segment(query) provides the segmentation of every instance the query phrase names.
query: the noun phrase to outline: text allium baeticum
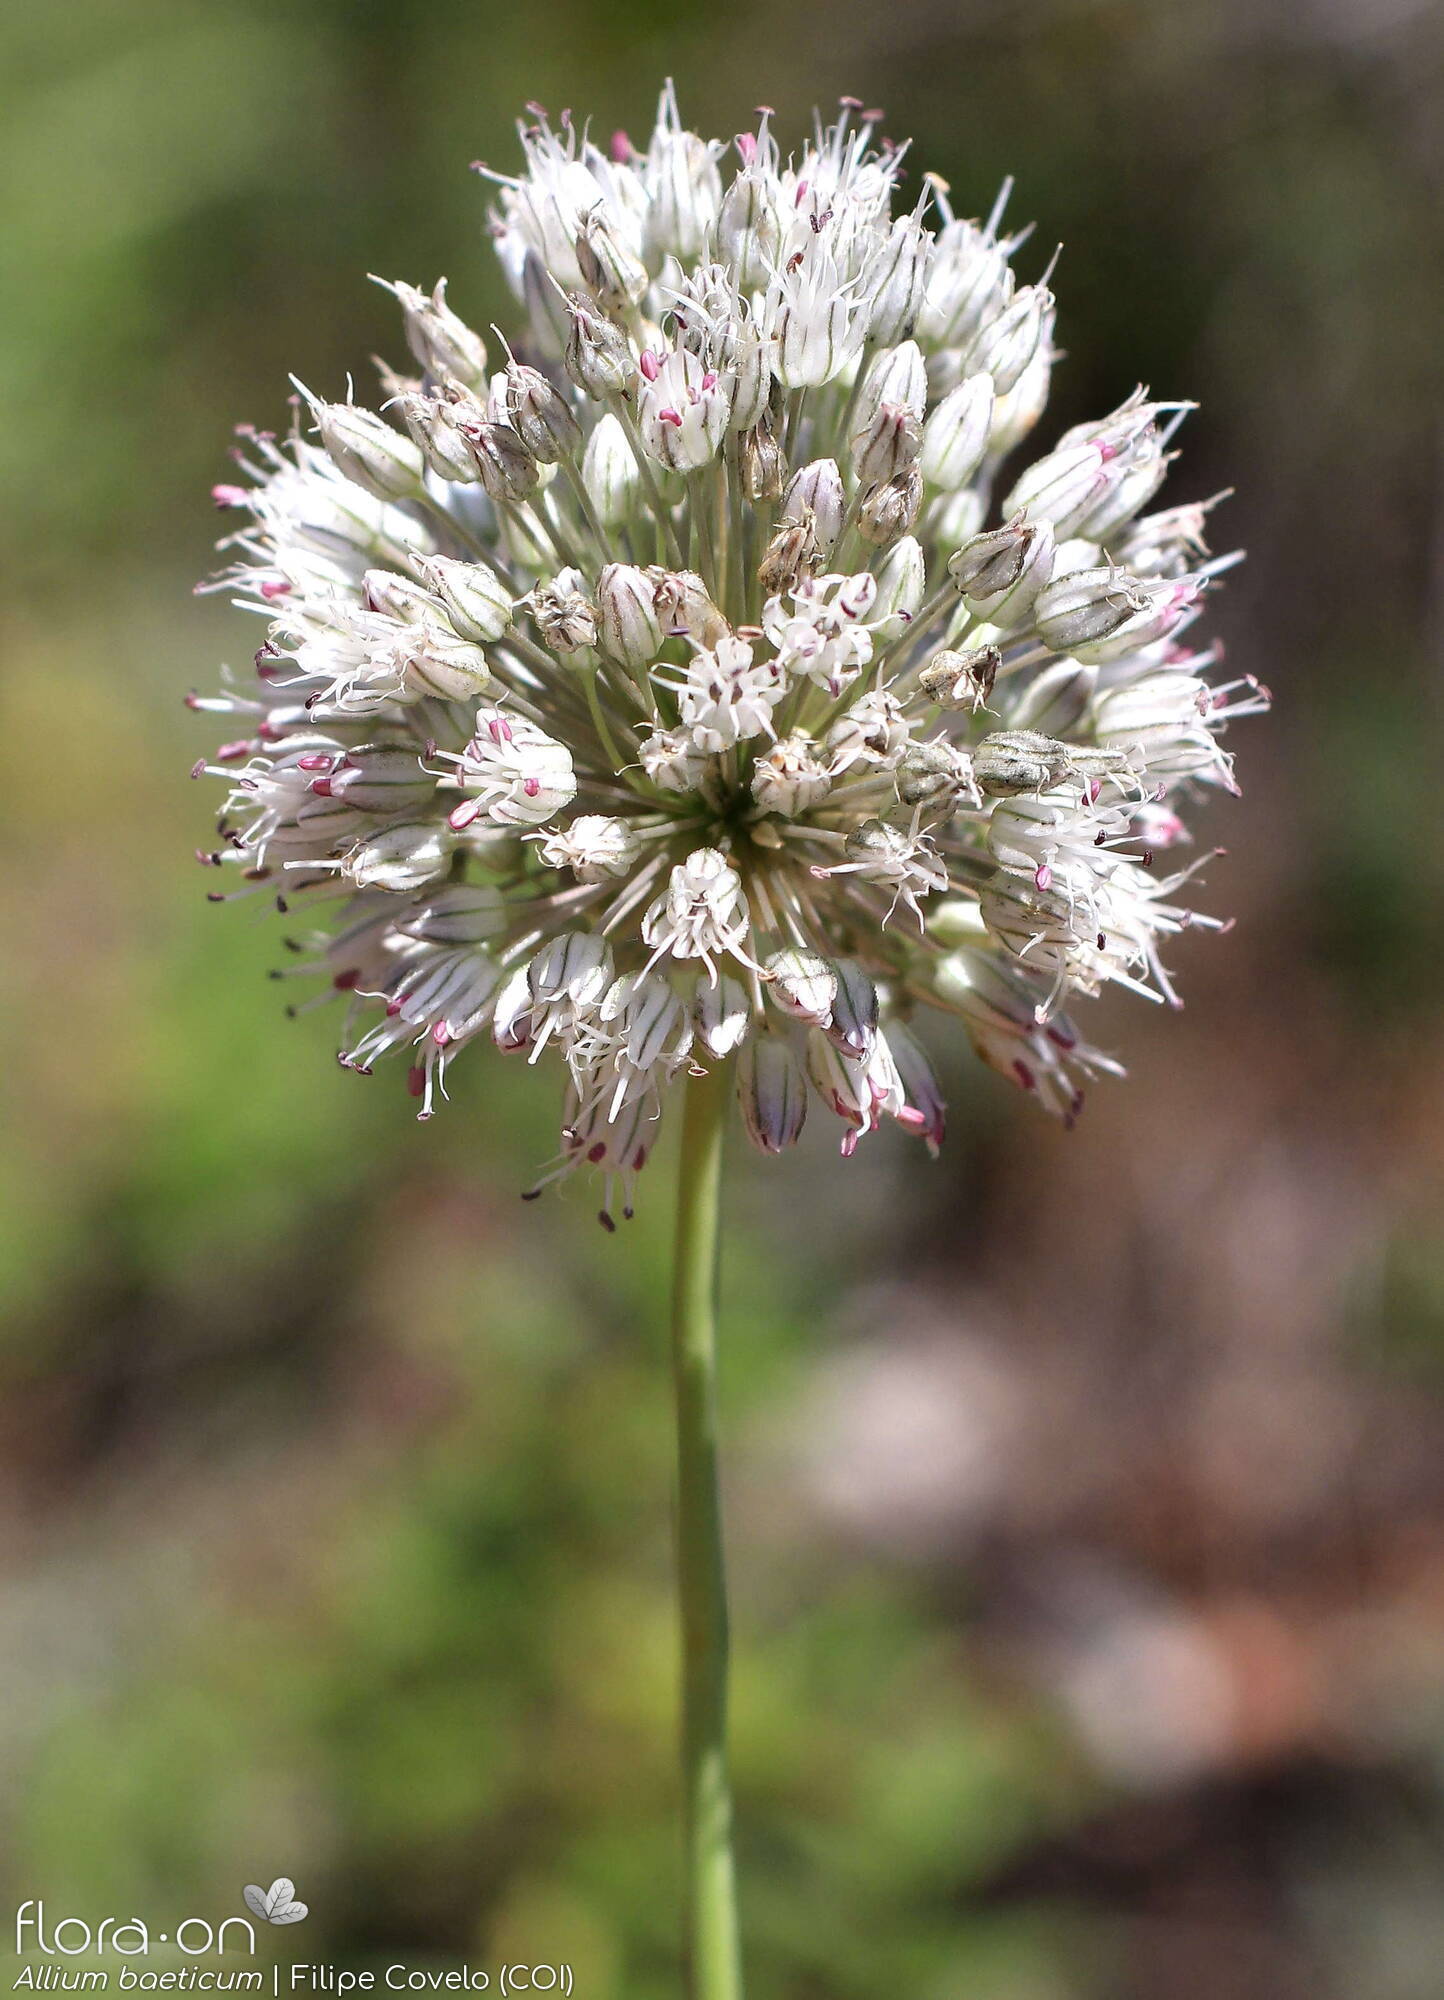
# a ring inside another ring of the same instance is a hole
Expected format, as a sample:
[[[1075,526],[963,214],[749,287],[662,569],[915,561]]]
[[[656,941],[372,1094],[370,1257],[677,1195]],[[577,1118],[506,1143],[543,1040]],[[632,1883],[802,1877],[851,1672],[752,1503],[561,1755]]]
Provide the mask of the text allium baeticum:
[[[415,373],[383,373],[383,415],[302,392],[292,437],[243,431],[244,484],[217,488],[217,503],[244,516],[221,582],[271,622],[251,683],[193,705],[229,716],[238,733],[204,768],[228,784],[214,861],[294,915],[313,908],[325,926],[291,943],[346,1002],[340,1061],[359,1073],[402,1051],[426,1118],[457,1051],[479,1040],[566,1071],[560,1157],[544,1180],[586,1164],[605,1176],[603,1220],[628,1209],[673,1079],[736,1054],[741,1115],[756,1145],[777,1152],[797,1137],[811,1094],[842,1121],[844,1153],[886,1116],[936,1145],[944,1108],[913,1024],[929,1010],[959,1018],[983,1061],[1068,1119],[1090,1074],[1118,1066],[1081,1040],[1066,1006],[1112,982],[1171,1001],[1160,945],[1199,916],[1179,900],[1192,869],[1157,863],[1187,838],[1182,813],[1209,791],[1236,789],[1220,731],[1267,702],[1254,682],[1210,683],[1215,653],[1185,637],[1222,562],[1205,556],[1206,501],[1150,513],[1185,406],[1134,395],[1015,474],[999,470],[1041,419],[1053,357],[1054,299],[1046,283],[1017,283],[1000,220],[957,220],[939,180],[894,215],[902,157],[853,106],[790,157],[762,122],[730,146],[683,131],[669,87],[648,145],[598,147],[568,119],[522,126],[523,172],[496,181],[495,244],[524,316],[513,345],[492,356],[444,296],[395,284]]]

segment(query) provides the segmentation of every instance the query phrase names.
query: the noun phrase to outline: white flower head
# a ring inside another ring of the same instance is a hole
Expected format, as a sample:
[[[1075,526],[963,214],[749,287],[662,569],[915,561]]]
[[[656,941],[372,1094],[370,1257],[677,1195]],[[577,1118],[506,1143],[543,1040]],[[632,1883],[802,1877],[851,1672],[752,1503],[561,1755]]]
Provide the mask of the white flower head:
[[[709,769],[710,761],[706,751],[698,746],[691,729],[683,727],[668,729],[652,729],[639,743],[639,762],[647,778],[663,792],[684,793],[698,790]]]
[[[774,734],[772,714],[787,688],[782,663],[776,658],[757,659],[752,643],[730,634],[711,648],[697,648],[677,688],[678,710],[697,750],[708,753],[723,751],[747,739]]]
[[[859,296],[858,280],[848,274],[823,232],[819,232],[781,266],[774,277],[768,300],[768,315],[774,330],[776,376],[789,389],[813,388],[832,380],[860,356],[870,318],[869,300]]]
[[[1228,564],[1204,546],[1211,501],[1156,506],[1187,404],[1137,391],[1110,413],[1049,439],[994,500],[998,464],[1042,424],[1055,352],[1051,273],[1015,269],[1027,232],[962,216],[933,176],[914,203],[896,201],[902,158],[854,103],[788,153],[765,115],[730,146],[688,130],[669,84],[644,144],[530,108],[514,172],[494,172],[493,238],[522,322],[495,364],[446,291],[393,283],[411,373],[384,372],[380,408],[302,391],[292,435],[241,432],[236,477],[213,490],[227,529],[222,587],[266,622],[254,673],[190,704],[221,719],[227,740],[195,769],[222,782],[212,895],[317,912],[290,972],[317,976],[342,1008],[341,1061],[358,1073],[403,1054],[422,1117],[439,1107],[455,1056],[488,1043],[563,1078],[561,1141],[543,1182],[588,1169],[603,1177],[603,1220],[627,1213],[680,1075],[733,1062],[743,1125],[766,1153],[792,1145],[811,1102],[841,1120],[844,1152],[885,1122],[937,1145],[943,1104],[917,1028],[930,1016],[955,1016],[985,1063],[1068,1121],[1089,1078],[1117,1067],[1082,1041],[1068,1009],[1108,985],[1172,1000],[1162,952],[1184,929],[1219,927],[1190,909],[1190,870],[1161,874],[1155,857],[1188,841],[1195,804],[1236,788],[1231,728],[1268,702],[1251,677],[1217,684],[1215,651],[1184,637]]]
[[[687,349],[677,348],[661,356],[647,348],[639,359],[640,386],[638,396],[640,434],[651,457],[670,470],[685,472],[699,469],[712,461],[727,430],[731,407],[728,389],[720,374]]]
[[[469,796],[447,816],[449,825],[459,832],[481,816],[500,826],[541,826],[570,804],[577,790],[572,754],[567,747],[526,716],[484,706],[476,710],[472,737],[463,752],[450,757],[455,775],[443,781]]]
[[[666,956],[702,960],[710,977],[716,978],[715,958],[725,954],[743,957],[741,948],[749,930],[750,917],[741,879],[724,854],[714,848],[700,848],[672,868],[665,891],[649,907],[640,925],[643,943],[654,948],[649,965]]]
[[[597,884],[629,876],[637,858],[640,844],[637,833],[627,819],[599,814],[579,814],[556,832],[539,837],[539,852],[549,866],[570,869],[582,883]]]
[[[858,767],[890,771],[899,763],[911,738],[913,723],[900,699],[885,690],[873,690],[855,700],[828,730],[825,740],[833,775],[840,775]]]
[[[801,731],[793,731],[755,759],[751,780],[751,792],[761,810],[790,819],[803,815],[821,803],[831,788],[832,778],[828,765],[815,743]]]
[[[854,682],[873,657],[873,636],[868,620],[877,600],[877,581],[870,571],[849,575],[829,575],[804,581],[785,598],[771,598],[763,612],[763,629],[775,649],[778,661],[790,676],[810,679],[834,698]]]

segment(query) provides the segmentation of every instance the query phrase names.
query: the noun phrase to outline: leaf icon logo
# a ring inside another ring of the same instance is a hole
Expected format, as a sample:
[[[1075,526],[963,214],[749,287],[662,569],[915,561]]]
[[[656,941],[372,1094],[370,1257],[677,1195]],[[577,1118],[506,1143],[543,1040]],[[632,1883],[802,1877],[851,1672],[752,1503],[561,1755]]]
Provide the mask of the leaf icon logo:
[[[254,1915],[266,1922],[279,1925],[296,1923],[305,1919],[309,1912],[306,1904],[295,1899],[294,1883],[287,1878],[277,1878],[266,1891],[254,1884],[246,1886],[243,1893],[245,1903]]]

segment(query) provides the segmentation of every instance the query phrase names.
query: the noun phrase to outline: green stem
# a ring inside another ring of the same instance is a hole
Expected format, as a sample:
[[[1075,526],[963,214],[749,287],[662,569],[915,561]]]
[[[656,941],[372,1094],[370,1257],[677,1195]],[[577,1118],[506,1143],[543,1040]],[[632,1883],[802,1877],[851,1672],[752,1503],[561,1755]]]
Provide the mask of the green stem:
[[[706,587],[714,602],[721,600],[724,594],[722,576],[718,562],[714,525],[711,514],[712,488],[708,473],[704,470],[687,477],[691,516],[697,526],[700,555],[699,567]]]
[[[682,1733],[685,1833],[687,1959],[691,2000],[740,2000],[742,1989],[731,1829],[732,1812],[726,1753],[728,1626],[717,1464],[716,1363],[716,1301],[722,1144],[730,1093],[730,1072],[725,1066],[687,1080],[676,1212],[672,1325],[678,1459],[676,1544],[683,1666]]]
[[[620,773],[631,760],[624,756],[617,744],[602,704],[598,683],[599,671],[595,665],[583,670],[585,682],[585,691],[591,716],[603,748],[614,772]]]
[[[618,418],[626,435],[655,516],[659,536],[664,537],[674,562],[679,569],[686,569],[687,563],[680,544],[670,510],[660,491],[636,421],[629,407],[622,397],[612,399],[611,408]]]

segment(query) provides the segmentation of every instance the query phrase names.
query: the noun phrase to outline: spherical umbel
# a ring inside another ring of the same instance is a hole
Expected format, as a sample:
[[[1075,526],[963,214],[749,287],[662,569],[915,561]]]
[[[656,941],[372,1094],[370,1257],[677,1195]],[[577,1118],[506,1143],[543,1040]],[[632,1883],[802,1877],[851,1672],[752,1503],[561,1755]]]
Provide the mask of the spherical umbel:
[[[495,362],[446,290],[393,282],[412,374],[384,372],[380,411],[302,391],[291,436],[241,432],[242,483],[214,489],[234,523],[223,587],[268,621],[253,680],[191,705],[226,717],[229,739],[204,770],[227,787],[211,864],[236,877],[216,901],[259,895],[320,918],[289,971],[315,973],[342,1002],[341,1063],[360,1073],[405,1050],[421,1117],[432,1115],[455,1053],[472,1042],[564,1071],[562,1138],[546,1182],[587,1166],[604,1177],[603,1218],[627,1212],[675,1079],[735,1059],[741,1123],[766,1153],[792,1145],[812,1099],[841,1122],[844,1154],[885,1119],[937,1146],[944,1110],[916,1029],[929,1015],[957,1017],[984,1062],[1069,1121],[1090,1075],[1118,1067],[1080,1039],[1066,1008],[1109,983],[1172,1002],[1162,943],[1199,918],[1178,898],[1199,864],[1159,876],[1154,852],[1184,842],[1191,808],[1236,783],[1221,732],[1268,701],[1253,681],[1211,682],[1214,652],[1188,639],[1206,589],[1235,558],[1207,559],[1205,501],[1149,513],[1187,405],[1137,393],[1022,467],[1002,465],[1042,418],[1054,355],[1051,277],[1020,284],[999,203],[986,223],[957,218],[934,178],[912,210],[892,213],[901,155],[849,101],[832,127],[784,157],[766,119],[728,146],[685,131],[668,87],[649,143],[600,149],[571,118],[523,124],[519,173],[494,176],[493,235],[520,319]]]

